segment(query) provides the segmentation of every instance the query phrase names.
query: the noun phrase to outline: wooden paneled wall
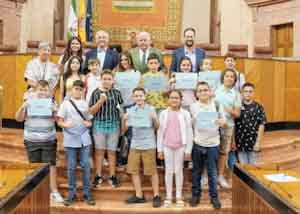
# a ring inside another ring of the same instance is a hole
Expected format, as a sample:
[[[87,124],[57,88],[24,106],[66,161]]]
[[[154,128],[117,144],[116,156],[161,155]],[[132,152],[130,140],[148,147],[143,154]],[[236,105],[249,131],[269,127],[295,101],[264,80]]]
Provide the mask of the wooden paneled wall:
[[[26,196],[18,206],[15,211],[14,214],[21,214],[46,213],[50,213],[50,204],[49,197],[50,193],[49,186],[50,178],[48,174],[35,189]]]
[[[273,208],[261,197],[251,188],[241,180],[234,174],[233,173],[232,180],[233,178],[232,202],[232,206],[233,208],[232,213],[235,214],[248,214],[252,213],[259,214],[279,214],[279,212],[278,212]]]
[[[300,75],[298,74],[300,69],[300,61],[290,61],[266,59],[261,59],[239,58],[237,61],[237,67],[239,71],[245,73],[247,81],[254,83],[256,86],[256,99],[264,105],[269,122],[282,121],[300,121],[300,101]],[[34,57],[32,55],[24,54],[16,54],[14,55],[0,55],[0,63],[1,67],[0,72],[0,85],[2,85],[4,89],[4,101],[3,118],[13,119],[17,108],[21,105],[23,94],[26,88],[26,84],[24,80],[24,71],[26,67],[26,63]],[[213,57],[213,69],[220,70],[224,69],[224,57]],[[171,62],[171,55],[165,55],[165,62],[168,67]],[[55,55],[50,57],[53,62],[57,62],[59,56]]]

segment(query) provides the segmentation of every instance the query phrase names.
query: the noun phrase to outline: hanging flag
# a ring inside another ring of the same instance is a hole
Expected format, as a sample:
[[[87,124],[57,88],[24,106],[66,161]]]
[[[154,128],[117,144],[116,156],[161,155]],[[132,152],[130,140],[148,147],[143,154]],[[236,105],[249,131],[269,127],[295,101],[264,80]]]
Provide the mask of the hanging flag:
[[[79,0],[79,14],[78,19],[79,33],[79,37],[80,37],[82,42],[86,42],[86,26],[85,28],[86,20],[86,16],[85,11],[86,13],[85,6],[85,0]]]
[[[87,3],[86,21],[86,37],[87,41],[92,41],[92,0],[88,0]]]
[[[68,27],[67,36],[69,40],[72,36],[78,36],[78,24],[77,11],[76,0],[71,0],[70,10],[69,11],[68,23]]]

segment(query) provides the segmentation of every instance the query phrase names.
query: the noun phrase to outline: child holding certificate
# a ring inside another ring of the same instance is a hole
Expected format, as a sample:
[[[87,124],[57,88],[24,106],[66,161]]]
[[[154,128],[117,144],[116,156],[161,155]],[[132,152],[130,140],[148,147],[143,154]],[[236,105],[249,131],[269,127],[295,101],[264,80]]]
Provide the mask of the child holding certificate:
[[[159,126],[157,115],[154,108],[146,103],[145,105],[146,93],[143,88],[135,88],[133,91],[133,98],[136,104],[136,105],[128,109],[127,113],[123,115],[122,124],[123,133],[127,130],[128,126],[132,126],[132,136],[128,160],[127,168],[127,172],[132,175],[132,180],[135,190],[135,194],[129,197],[126,202],[130,204],[137,203],[145,203],[145,199],[142,190],[140,174],[140,167],[142,162],[144,171],[144,175],[151,176],[153,192],[154,195],[153,200],[153,207],[160,207],[159,184],[159,180],[156,163],[156,139],[155,132]]]
[[[159,70],[160,68],[159,58],[157,54],[153,53],[150,53],[147,62],[148,71],[142,76],[140,86],[145,88],[147,92],[146,97],[146,103],[153,106],[157,111],[158,112],[163,109],[167,108],[167,101],[164,96],[164,92],[166,92],[168,88],[168,84],[166,75],[161,71]]]
[[[100,68],[100,61],[97,59],[90,59],[88,62],[88,67],[89,73],[87,74],[85,79],[87,91],[86,96],[86,101],[89,102],[92,92],[98,87],[99,87],[101,83]]]
[[[192,151],[192,160],[193,164],[192,173],[192,197],[190,203],[191,207],[197,206],[200,201],[201,193],[201,178],[203,170],[206,166],[207,170],[209,189],[209,193],[213,207],[217,209],[221,209],[221,204],[219,200],[217,189],[217,163],[219,152],[220,138],[219,127],[225,127],[225,122],[223,114],[222,107],[217,105],[210,97],[210,89],[208,83],[204,82],[199,82],[196,89],[196,94],[198,101],[191,105],[191,109],[190,109],[193,121],[194,135],[194,143]]]
[[[182,107],[185,109],[189,109],[189,106],[196,101],[194,89],[181,89],[183,97],[182,102]],[[190,58],[186,56],[184,57],[182,57],[179,64],[180,72],[185,73],[193,72],[192,71],[192,62]],[[171,88],[175,88],[176,80],[176,73],[173,73],[172,77],[170,80]]]
[[[56,175],[56,158],[57,142],[54,116],[55,116],[57,110],[51,98],[51,94],[48,82],[44,80],[39,80],[37,84],[35,91],[29,99],[25,101],[16,114],[16,120],[22,122],[25,120],[24,127],[24,141],[25,147],[27,151],[29,162],[34,163],[50,163],[50,188],[51,192],[50,194],[51,200],[58,203],[62,203],[63,199],[57,190]]]
[[[88,103],[83,99],[84,87],[84,83],[80,80],[76,80],[73,84],[71,91],[71,96],[69,100],[64,100],[60,107],[57,115],[58,117],[58,125],[63,128],[64,140],[64,148],[66,152],[67,161],[68,181],[69,193],[68,197],[64,202],[64,206],[70,206],[77,199],[76,192],[76,176],[77,158],[79,154],[80,159],[80,163],[82,172],[83,192],[83,198],[86,203],[90,205],[95,205],[95,202],[91,194],[90,189],[90,162],[89,162],[91,142],[91,137],[89,133],[89,128],[92,124],[91,122],[92,116],[89,112]]]
[[[173,174],[175,174],[176,188],[176,207],[183,207],[184,203],[182,195],[183,177],[183,166],[184,160],[191,160],[191,152],[193,144],[193,134],[191,117],[189,112],[181,108],[182,95],[179,90],[174,89],[170,91],[168,96],[169,106],[167,109],[162,111],[159,117],[160,126],[158,130],[157,143],[158,157],[165,160],[165,176],[166,194],[166,198],[164,204],[165,207],[170,207],[172,203]]]
[[[130,55],[128,52],[120,53],[119,64],[116,70],[115,81],[115,86],[121,93],[124,101],[123,105],[124,109],[128,108],[134,104],[132,96],[132,90],[137,87],[140,81],[141,77],[141,75],[139,71],[133,69],[132,60]]]
[[[109,176],[108,181],[113,188],[117,187],[120,185],[119,181],[116,176],[116,153],[120,132],[120,127],[121,123],[120,119],[121,113],[121,105],[123,104],[123,100],[121,94],[119,90],[113,88],[113,84],[114,80],[113,74],[110,70],[104,69],[101,74],[101,84],[98,88],[93,91],[89,104],[90,108],[90,112],[94,115],[93,124],[93,135],[95,142],[95,159],[96,175],[93,184],[97,187],[103,182],[104,178],[102,174],[102,164],[104,157],[106,151],[107,151],[109,163]]]

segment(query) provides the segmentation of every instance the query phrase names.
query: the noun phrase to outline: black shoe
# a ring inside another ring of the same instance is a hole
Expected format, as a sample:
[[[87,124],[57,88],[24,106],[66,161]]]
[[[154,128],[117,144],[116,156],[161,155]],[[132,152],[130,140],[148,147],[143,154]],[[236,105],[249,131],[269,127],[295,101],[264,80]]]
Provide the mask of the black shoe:
[[[199,204],[200,200],[200,198],[196,196],[192,196],[192,197],[189,202],[189,203],[191,207],[195,207]]]
[[[94,206],[96,203],[94,199],[91,195],[88,196],[84,195],[83,198],[85,203],[87,203],[89,205]]]
[[[69,197],[65,200],[64,200],[63,204],[66,206],[71,206],[73,203],[77,198],[76,194],[75,196],[71,197]]]
[[[159,195],[157,195],[153,197],[153,207],[155,208],[159,208],[161,205],[161,199]]]
[[[221,208],[221,204],[218,198],[212,198],[211,201],[212,204],[215,209],[220,209]]]
[[[102,182],[103,184],[103,179],[104,181],[103,176],[96,175],[93,182],[93,186],[95,187],[99,186]]]
[[[129,197],[126,201],[126,203],[130,204],[139,203],[145,203],[146,202],[144,196],[140,197],[135,196],[137,195],[133,195]]]
[[[117,178],[116,176],[112,176],[110,177],[109,177],[108,181],[113,188],[119,187],[120,186],[120,182]]]

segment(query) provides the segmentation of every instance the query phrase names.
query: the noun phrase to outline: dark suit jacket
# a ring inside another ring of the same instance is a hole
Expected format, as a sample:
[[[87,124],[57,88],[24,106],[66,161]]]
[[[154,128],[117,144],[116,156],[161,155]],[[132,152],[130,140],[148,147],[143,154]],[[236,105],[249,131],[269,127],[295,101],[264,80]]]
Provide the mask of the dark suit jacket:
[[[103,64],[103,68],[101,69],[108,69],[113,70],[118,64],[118,58],[119,60],[118,54],[117,52],[110,49],[107,49],[106,52],[105,59]],[[89,59],[96,59],[97,57],[97,49],[92,49],[86,53],[86,58],[84,68],[84,73],[88,73],[88,63]]]
[[[185,56],[184,47],[183,47],[175,50],[172,55],[172,60],[170,68],[170,72],[179,72],[180,70],[179,64],[181,59],[181,58]],[[201,65],[203,60],[205,57],[205,51],[203,49],[199,48],[195,48],[196,60],[196,70],[199,70],[199,66]]]

